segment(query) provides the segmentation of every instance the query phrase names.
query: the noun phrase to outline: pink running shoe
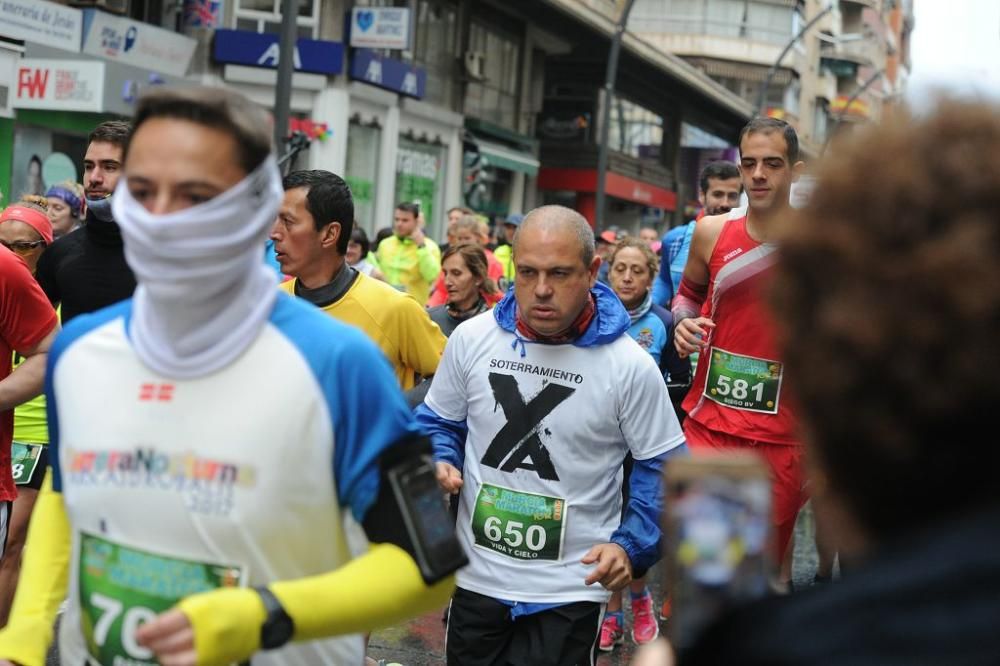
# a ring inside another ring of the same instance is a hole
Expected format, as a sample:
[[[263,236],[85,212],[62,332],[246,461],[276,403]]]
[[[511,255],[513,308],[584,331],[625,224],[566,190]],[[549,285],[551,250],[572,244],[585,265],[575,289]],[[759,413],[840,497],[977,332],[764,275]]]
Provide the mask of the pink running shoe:
[[[653,608],[653,600],[651,594],[647,591],[641,598],[632,600],[631,604],[633,619],[632,639],[638,645],[650,643],[659,636],[659,628]]]
[[[606,652],[610,652],[614,650],[615,646],[623,644],[624,640],[624,631],[617,617],[609,615],[604,618],[601,628],[600,635],[599,650]]]

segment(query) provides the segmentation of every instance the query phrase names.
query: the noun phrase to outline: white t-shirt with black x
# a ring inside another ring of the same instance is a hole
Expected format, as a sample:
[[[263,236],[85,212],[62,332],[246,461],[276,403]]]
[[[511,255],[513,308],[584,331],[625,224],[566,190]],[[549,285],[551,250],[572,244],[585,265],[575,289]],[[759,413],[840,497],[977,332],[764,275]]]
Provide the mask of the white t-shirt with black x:
[[[589,587],[583,582],[595,566],[579,562],[594,545],[607,543],[621,521],[622,462],[629,451],[637,461],[650,459],[683,444],[684,438],[656,362],[625,333],[609,344],[583,348],[572,345],[522,344],[487,312],[464,323],[450,337],[425,404],[443,419],[468,423],[457,532],[471,563],[458,573],[458,587],[496,598],[535,603],[606,602],[611,594],[598,584]]]

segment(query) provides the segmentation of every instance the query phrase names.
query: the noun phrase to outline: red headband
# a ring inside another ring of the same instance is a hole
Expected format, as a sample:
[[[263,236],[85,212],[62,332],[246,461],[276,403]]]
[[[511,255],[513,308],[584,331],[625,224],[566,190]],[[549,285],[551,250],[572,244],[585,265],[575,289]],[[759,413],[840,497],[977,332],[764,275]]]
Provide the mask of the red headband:
[[[11,220],[20,221],[30,226],[38,232],[47,245],[51,245],[53,241],[53,232],[51,222],[46,214],[30,207],[18,205],[12,205],[5,209],[0,215],[0,222]]]

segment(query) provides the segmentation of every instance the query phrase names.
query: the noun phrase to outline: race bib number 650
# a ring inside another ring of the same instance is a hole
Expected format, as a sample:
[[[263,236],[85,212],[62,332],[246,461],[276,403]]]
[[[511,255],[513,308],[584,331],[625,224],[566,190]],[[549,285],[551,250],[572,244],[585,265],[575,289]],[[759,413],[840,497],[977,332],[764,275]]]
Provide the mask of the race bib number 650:
[[[564,499],[517,491],[489,484],[483,484],[477,496],[471,525],[476,545],[514,559],[529,560],[559,560],[561,556],[567,504]]]
[[[155,666],[156,662],[152,651],[136,643],[135,634],[139,626],[172,607],[185,596],[218,588],[242,586],[246,574],[242,568],[166,557],[117,544],[94,535],[81,532],[81,547],[79,563],[79,586],[82,629],[91,657],[104,665]]]

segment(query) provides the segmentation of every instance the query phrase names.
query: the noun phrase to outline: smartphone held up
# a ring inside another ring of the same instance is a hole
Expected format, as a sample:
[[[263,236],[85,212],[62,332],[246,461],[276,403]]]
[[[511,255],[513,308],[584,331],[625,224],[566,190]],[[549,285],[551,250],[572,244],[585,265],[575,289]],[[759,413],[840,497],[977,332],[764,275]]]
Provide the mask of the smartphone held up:
[[[700,633],[728,608],[767,595],[773,566],[771,555],[771,487],[766,465],[755,456],[735,454],[715,456],[673,459],[667,464],[664,528],[668,550],[665,560],[666,574],[673,598],[673,615],[667,632],[675,650],[682,651],[696,641]]]

